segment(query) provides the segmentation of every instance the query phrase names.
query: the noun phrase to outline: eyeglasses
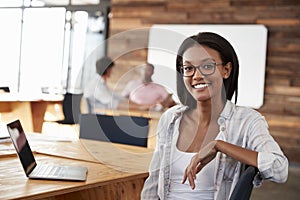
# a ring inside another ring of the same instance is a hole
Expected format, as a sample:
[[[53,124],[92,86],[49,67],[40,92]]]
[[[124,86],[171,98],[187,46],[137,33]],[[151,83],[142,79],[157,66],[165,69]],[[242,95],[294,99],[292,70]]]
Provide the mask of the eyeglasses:
[[[223,65],[223,63],[218,63],[212,62],[210,63],[203,63],[197,66],[189,65],[183,65],[181,68],[181,73],[182,73],[184,77],[190,77],[194,75],[197,68],[201,74],[205,76],[206,76],[210,75],[214,73],[217,65]]]

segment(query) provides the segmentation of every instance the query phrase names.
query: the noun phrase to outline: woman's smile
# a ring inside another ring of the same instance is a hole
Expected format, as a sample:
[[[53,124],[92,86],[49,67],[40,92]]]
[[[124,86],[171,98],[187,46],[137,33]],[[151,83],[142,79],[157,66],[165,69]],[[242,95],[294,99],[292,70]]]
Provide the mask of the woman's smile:
[[[204,89],[210,86],[208,85],[210,84],[204,83],[198,83],[191,86],[196,89]]]

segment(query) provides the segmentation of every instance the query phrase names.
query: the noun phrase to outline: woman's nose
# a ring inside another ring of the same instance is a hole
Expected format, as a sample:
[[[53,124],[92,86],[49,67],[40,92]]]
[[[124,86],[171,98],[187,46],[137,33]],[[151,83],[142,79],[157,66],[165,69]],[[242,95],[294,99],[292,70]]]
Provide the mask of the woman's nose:
[[[195,72],[193,76],[193,78],[200,78],[198,77],[202,78],[205,76],[201,73],[199,68],[197,68],[196,67]]]

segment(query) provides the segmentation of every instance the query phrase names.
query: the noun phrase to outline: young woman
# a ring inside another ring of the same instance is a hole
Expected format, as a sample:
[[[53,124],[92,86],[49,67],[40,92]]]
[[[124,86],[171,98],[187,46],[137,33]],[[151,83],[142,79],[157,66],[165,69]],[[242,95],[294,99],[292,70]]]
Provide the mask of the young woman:
[[[181,104],[171,108],[162,115],[157,130],[157,145],[151,163],[149,171],[149,176],[145,182],[141,195],[141,199],[211,199],[218,199],[223,200],[229,198],[240,176],[246,165],[256,166],[259,172],[255,178],[257,185],[265,178],[276,182],[286,182],[288,174],[288,161],[278,145],[269,133],[267,122],[261,114],[250,108],[238,106],[231,102],[232,97],[235,96],[235,103],[238,96],[238,83],[239,65],[237,55],[229,42],[218,34],[206,32],[185,39],[178,50],[176,62],[177,78],[177,91]]]

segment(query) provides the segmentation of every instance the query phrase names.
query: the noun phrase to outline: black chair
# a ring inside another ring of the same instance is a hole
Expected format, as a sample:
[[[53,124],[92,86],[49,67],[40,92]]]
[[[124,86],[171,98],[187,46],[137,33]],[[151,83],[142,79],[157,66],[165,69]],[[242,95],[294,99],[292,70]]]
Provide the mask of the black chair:
[[[246,170],[243,172],[234,189],[231,195],[230,200],[248,200],[250,199],[253,188],[253,180],[258,171],[259,170],[255,167],[251,166],[247,166]]]
[[[79,122],[79,115],[81,114],[81,110],[80,108],[81,104],[81,100],[83,95],[82,93],[78,94],[69,93],[67,92],[64,96],[64,98],[62,102],[62,106],[64,117],[64,119],[62,120],[58,120],[55,122],[62,124],[78,124]]]
[[[89,139],[117,143],[132,145],[147,147],[148,134],[149,126],[149,119],[144,117],[124,116],[111,116],[99,114],[80,114],[79,124],[80,126],[79,137],[85,139]]]
[[[3,92],[9,93],[10,91],[9,87],[0,87],[0,90],[5,91]]]

